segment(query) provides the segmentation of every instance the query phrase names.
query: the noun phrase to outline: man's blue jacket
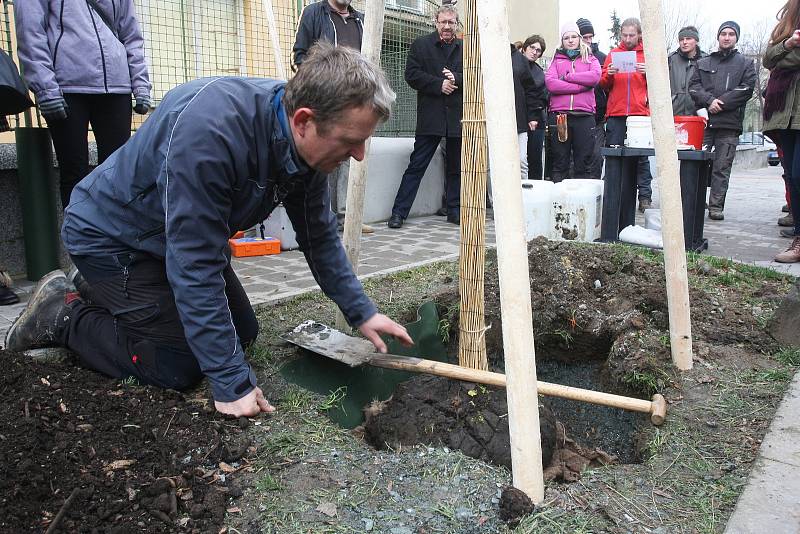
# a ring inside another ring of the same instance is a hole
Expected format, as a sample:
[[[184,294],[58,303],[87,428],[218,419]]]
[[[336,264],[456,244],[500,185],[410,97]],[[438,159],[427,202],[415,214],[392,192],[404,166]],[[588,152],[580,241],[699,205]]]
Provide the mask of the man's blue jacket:
[[[256,383],[232,324],[222,272],[230,262],[229,237],[262,221],[282,202],[297,234],[297,241],[319,286],[338,305],[351,325],[359,326],[377,312],[353,272],[337,234],[335,217],[330,210],[326,176],[308,167],[297,154],[281,100],[285,82],[253,78],[224,77],[195,80],[171,90],[136,134],[76,186],[65,214],[61,237],[70,255],[100,256],[138,250],[165,260],[166,272],[189,345],[209,380],[216,401],[233,401],[247,394]],[[240,388],[249,379],[250,387]]]

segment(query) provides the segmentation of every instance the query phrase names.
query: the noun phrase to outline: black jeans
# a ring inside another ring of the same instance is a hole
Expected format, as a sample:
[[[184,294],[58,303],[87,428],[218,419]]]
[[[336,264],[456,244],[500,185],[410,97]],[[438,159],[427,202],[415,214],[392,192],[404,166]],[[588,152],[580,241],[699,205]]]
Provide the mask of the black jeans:
[[[623,146],[625,140],[627,127],[626,122],[627,117],[623,116],[608,117],[606,125],[606,142],[607,146]],[[638,199],[652,199],[652,187],[651,189],[652,176],[648,157],[643,156],[639,158],[637,165],[637,177]]]
[[[91,124],[97,145],[98,164],[102,162],[128,140],[131,134],[131,125],[132,103],[130,94],[67,94],[63,96],[69,108],[67,119],[53,121],[48,123],[59,166],[62,209],[67,207],[71,193],[76,184],[89,173],[88,146],[88,129]]]
[[[392,215],[399,215],[403,220],[407,218],[414,201],[422,179],[429,165],[442,138],[441,136],[419,135],[415,138],[414,148],[410,156],[410,162],[404,174],[396,196],[392,210]],[[461,137],[446,137],[445,172],[446,181],[445,186],[446,206],[449,215],[459,216],[460,207]]]
[[[590,166],[592,162],[595,144],[595,119],[593,115],[568,115],[567,122],[568,131],[567,140],[563,142],[559,141],[556,125],[556,113],[550,113],[549,118],[551,137],[552,163],[552,171],[551,178],[553,182],[559,182],[570,177],[570,162],[573,163],[573,178],[585,179],[590,178]]]
[[[186,340],[172,290],[167,279],[164,261],[142,253],[123,253],[109,256],[72,256],[73,261],[88,283],[88,299],[91,303],[77,302],[73,304],[69,322],[61,342],[77,354],[82,365],[115,378],[136,377],[140,382],[165,388],[184,389],[193,386],[203,378],[203,373]],[[258,335],[258,323],[247,296],[232,268],[229,264],[223,272],[226,285],[225,290],[236,331],[243,347],[250,345]]]
[[[590,166],[590,178],[595,179],[601,179],[603,174],[603,169],[604,159],[601,153],[601,149],[606,145],[606,139],[605,122],[596,120],[595,133],[595,145]]]
[[[800,235],[800,131],[791,129],[780,130],[781,146],[783,150],[783,157],[784,167],[787,177],[787,183],[789,188],[790,200],[790,211],[794,219],[794,224],[795,236]]]

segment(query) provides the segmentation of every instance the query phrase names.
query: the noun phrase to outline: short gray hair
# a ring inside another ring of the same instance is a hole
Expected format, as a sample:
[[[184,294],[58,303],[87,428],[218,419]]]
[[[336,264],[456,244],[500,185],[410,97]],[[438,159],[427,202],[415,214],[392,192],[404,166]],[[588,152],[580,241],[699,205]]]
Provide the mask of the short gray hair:
[[[436,10],[434,17],[434,21],[438,22],[439,15],[443,13],[450,13],[455,15],[457,23],[459,21],[459,17],[458,12],[454,6],[449,4],[444,4]]]
[[[320,41],[312,47],[293,78],[287,84],[283,100],[288,114],[291,115],[298,109],[306,107],[314,111],[316,123],[323,131],[337,121],[344,112],[352,108],[370,106],[383,122],[389,119],[396,96],[381,68],[356,51],[345,47],[338,47],[324,41]]]
[[[642,31],[641,23],[639,19],[635,17],[631,17],[626,19],[621,23],[620,28],[629,27],[634,27],[640,35]]]

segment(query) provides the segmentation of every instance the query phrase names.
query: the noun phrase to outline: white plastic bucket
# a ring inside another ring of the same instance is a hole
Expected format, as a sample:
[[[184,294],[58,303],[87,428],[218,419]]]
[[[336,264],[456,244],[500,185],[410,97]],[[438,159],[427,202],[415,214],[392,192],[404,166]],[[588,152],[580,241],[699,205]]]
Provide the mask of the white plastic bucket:
[[[651,118],[648,116],[631,116],[626,118],[626,133],[625,146],[633,148],[654,148],[651,124]]]
[[[525,222],[526,240],[529,241],[536,237],[541,236],[552,238],[552,193],[555,184],[549,181],[539,180],[522,180],[522,194]]]
[[[554,238],[568,240],[590,242],[594,241],[600,237],[602,210],[603,186],[602,180],[586,179],[568,179],[554,185],[552,198],[553,214],[552,225]]]

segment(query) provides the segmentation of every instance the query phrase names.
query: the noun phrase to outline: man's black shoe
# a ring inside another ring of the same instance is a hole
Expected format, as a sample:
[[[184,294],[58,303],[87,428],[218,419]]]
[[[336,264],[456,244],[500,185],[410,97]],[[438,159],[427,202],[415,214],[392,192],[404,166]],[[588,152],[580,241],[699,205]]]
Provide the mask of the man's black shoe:
[[[49,273],[42,278],[37,286],[26,307],[10,328],[5,339],[5,346],[6,350],[21,351],[36,348],[58,345],[58,341],[69,320],[69,308],[64,304],[68,285],[66,276],[62,271],[57,270]]]
[[[4,272],[0,270],[0,306],[15,304],[19,302],[19,297],[10,289],[12,282],[11,278]]]
[[[387,224],[389,228],[398,229],[402,227],[403,225],[403,220],[399,215],[395,215],[393,214],[389,219]]]
[[[444,207],[442,207],[437,210],[435,214],[438,216],[447,216],[447,209]]]
[[[18,296],[8,287],[0,283],[0,306],[10,305],[18,303],[20,300]]]
[[[452,215],[448,215],[447,218],[447,222],[458,225],[460,225],[460,215],[458,214],[454,214]]]

